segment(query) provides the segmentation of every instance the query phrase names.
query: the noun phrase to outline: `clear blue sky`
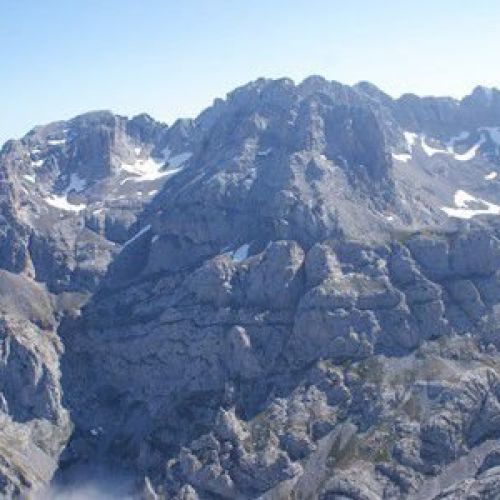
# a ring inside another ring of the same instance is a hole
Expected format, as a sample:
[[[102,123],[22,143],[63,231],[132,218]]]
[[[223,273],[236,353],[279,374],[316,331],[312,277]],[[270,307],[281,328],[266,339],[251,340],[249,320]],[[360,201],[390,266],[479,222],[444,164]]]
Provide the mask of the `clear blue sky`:
[[[234,87],[261,76],[272,77],[288,76],[298,81],[311,73],[348,83],[368,79],[393,95],[404,93],[465,95],[477,84],[500,87],[500,3],[493,0],[458,1],[452,0],[175,0],[0,0],[0,141],[23,135],[33,126],[94,109],[107,109],[129,115],[145,111],[170,124],[175,118],[194,116],[219,96],[223,96]]]

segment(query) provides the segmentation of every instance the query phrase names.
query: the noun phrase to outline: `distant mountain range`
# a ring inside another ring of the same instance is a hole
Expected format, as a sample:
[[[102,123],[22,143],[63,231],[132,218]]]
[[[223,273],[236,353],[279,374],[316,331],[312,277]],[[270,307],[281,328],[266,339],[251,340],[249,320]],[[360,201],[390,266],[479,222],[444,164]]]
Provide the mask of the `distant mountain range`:
[[[144,114],[130,119],[101,110],[33,129],[21,139],[6,142],[0,153],[0,490],[6,498],[77,488],[89,481],[119,499],[131,495],[147,499],[367,499],[496,498],[500,492],[500,90],[478,87],[463,100],[405,95],[395,100],[368,82],[348,86],[313,75],[297,85],[289,79],[260,79],[235,90],[191,120],[179,120],[170,127]]]

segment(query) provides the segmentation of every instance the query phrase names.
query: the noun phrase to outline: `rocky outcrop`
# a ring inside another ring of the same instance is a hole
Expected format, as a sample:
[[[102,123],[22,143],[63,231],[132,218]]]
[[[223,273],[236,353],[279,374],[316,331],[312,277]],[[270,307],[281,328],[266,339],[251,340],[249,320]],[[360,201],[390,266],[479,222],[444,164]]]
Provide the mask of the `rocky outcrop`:
[[[168,144],[180,142],[178,127],[171,130],[146,115],[141,115],[130,120],[107,112],[91,112],[65,122],[58,122],[34,129],[20,140],[7,142],[0,154],[0,180],[2,184],[0,203],[0,268],[34,277],[37,281],[46,283],[52,292],[94,290],[106,271],[107,267],[122,245],[134,235],[138,215],[161,187],[168,177],[166,173],[168,160],[175,156],[177,146]]]
[[[498,240],[479,227],[467,232],[443,236],[415,235],[406,242],[374,247],[353,242],[325,241],[305,252],[297,242],[276,241],[261,252],[236,262],[230,254],[215,257],[200,265],[152,278],[146,264],[133,285],[117,289],[116,276],[85,309],[78,323],[67,323],[61,333],[68,350],[65,367],[68,402],[81,433],[73,442],[72,456],[101,453],[102,460],[109,460],[119,443],[120,455],[145,472],[168,498],[190,484],[200,495],[247,498],[261,495],[290,482],[303,484],[304,464],[349,421],[358,431],[353,438],[359,448],[365,436],[374,443],[363,452],[374,469],[366,477],[366,490],[382,496],[384,488],[401,494],[419,491],[428,476],[437,476],[442,466],[452,462],[488,439],[496,439],[497,374],[494,369],[480,369],[482,356],[489,343],[482,333],[495,326],[491,315],[500,298],[498,282]],[[358,465],[357,450],[345,474],[337,476],[333,464],[316,481],[313,491],[365,497],[353,489]],[[169,449],[168,474],[158,471],[156,457],[162,456]],[[103,429],[96,447],[88,448],[88,437],[94,427]],[[471,375],[461,376],[458,360],[470,363]],[[82,393],[104,395],[82,405]],[[467,245],[484,254],[465,259]],[[393,433],[385,430],[391,420],[400,422]],[[139,239],[130,247],[148,248]],[[467,340],[458,353],[453,346]],[[451,352],[425,353],[428,348]],[[85,389],[76,380],[91,381]],[[335,477],[325,487],[323,483],[332,473]],[[76,373],[74,366],[86,366]],[[427,254],[441,255],[429,260]],[[109,416],[119,414],[119,422]]]
[[[297,86],[289,80],[258,80],[228,94],[194,120],[179,120],[169,128],[144,114],[130,119],[99,111],[35,129],[21,140],[9,142],[0,153],[0,418],[0,485],[5,496],[23,495],[51,481],[73,485],[84,475],[127,476],[133,491],[149,499],[244,498],[455,498],[498,494],[497,460],[499,412],[500,233],[495,206],[499,203],[496,170],[497,92],[479,89],[463,101],[407,96],[394,100],[366,82],[350,87],[312,76]]]
[[[19,276],[0,271],[0,473],[0,495],[7,497],[17,497],[42,488],[50,481],[58,466],[59,455],[66,444],[72,429],[68,413],[62,406],[62,390],[60,380],[59,360],[63,347],[54,330],[56,324],[50,299],[43,288]]]

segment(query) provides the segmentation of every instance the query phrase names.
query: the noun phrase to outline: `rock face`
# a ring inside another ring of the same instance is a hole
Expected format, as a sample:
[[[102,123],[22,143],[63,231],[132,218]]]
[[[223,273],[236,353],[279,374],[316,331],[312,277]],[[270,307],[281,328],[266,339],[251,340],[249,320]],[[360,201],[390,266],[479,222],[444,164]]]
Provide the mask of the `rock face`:
[[[499,494],[500,412],[500,228],[499,224],[500,92],[479,88],[461,101],[407,95],[395,101],[367,82],[350,87],[312,76],[297,86],[289,80],[259,80],[236,90],[191,121],[182,119],[169,128],[144,115],[129,119],[100,111],[35,129],[22,139],[5,144],[0,157],[0,411],[0,489],[6,497],[41,489],[55,475],[56,485],[76,486],[82,477],[128,477],[131,492],[147,498],[353,498],[493,498]]]
[[[0,458],[0,489],[2,496],[13,497],[38,489],[49,482],[58,466],[58,459],[71,433],[72,427],[67,410],[62,405],[59,361],[63,348],[61,343],[54,331],[56,323],[50,298],[44,289],[27,278],[0,270]]]
[[[306,251],[293,241],[276,241],[258,254],[236,263],[228,254],[209,259],[200,268],[141,279],[123,289],[104,291],[84,308],[81,318],[61,329],[67,352],[64,361],[68,402],[81,435],[72,440],[71,458],[103,454],[104,461],[114,454],[150,475],[168,497],[179,493],[187,483],[204,495],[248,498],[261,495],[289,481],[318,493],[324,487],[326,497],[353,489],[359,470],[368,463],[375,468],[365,479],[374,496],[417,492],[425,480],[488,439],[498,439],[499,389],[496,367],[496,349],[490,345],[490,329],[498,327],[494,315],[500,297],[499,266],[500,241],[482,228],[444,236],[413,235],[405,244],[397,242],[376,248],[352,242],[326,241]],[[327,440],[330,449],[322,476],[309,485],[304,464]],[[421,256],[439,247],[450,267],[437,274],[422,265]],[[348,457],[342,459],[338,434],[349,424],[359,430],[348,438],[358,444]],[[472,256],[487,233],[490,242],[481,259],[460,260],[465,251]],[[89,449],[87,434],[94,428],[103,429],[98,441]],[[166,476],[157,460],[170,449]],[[86,389],[78,380],[89,380]],[[484,262],[496,262],[489,270]],[[337,472],[336,461],[344,462]]]

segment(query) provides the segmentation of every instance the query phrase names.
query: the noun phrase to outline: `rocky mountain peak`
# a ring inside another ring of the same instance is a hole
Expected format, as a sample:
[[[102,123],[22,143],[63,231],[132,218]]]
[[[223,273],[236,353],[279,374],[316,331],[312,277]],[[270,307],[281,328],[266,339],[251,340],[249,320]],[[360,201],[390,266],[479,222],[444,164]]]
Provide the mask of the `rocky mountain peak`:
[[[394,99],[366,81],[352,87],[314,75],[297,84],[289,79],[259,79],[235,90],[193,119],[180,119],[168,126],[145,114],[129,118],[101,110],[36,128],[19,140],[7,142],[0,157],[0,494],[12,499],[36,491],[51,481],[72,487],[82,478],[124,477],[115,493],[149,499],[292,498],[412,499],[443,498],[496,498],[499,491],[500,372],[498,367],[500,282],[500,119],[496,90],[477,89],[463,100],[407,95]]]

